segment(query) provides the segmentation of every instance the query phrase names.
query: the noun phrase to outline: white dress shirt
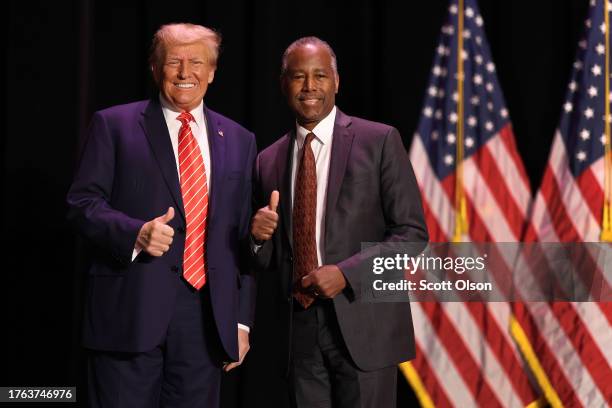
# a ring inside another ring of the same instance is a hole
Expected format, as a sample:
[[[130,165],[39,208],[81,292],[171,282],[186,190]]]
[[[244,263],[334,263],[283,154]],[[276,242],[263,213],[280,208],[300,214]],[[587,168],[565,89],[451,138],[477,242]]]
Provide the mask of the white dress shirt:
[[[189,123],[193,134],[200,148],[203,157],[207,181],[208,189],[210,192],[211,187],[210,183],[211,179],[211,167],[210,152],[207,131],[206,121],[203,110],[203,100],[199,105],[189,112],[193,117],[195,121]],[[174,110],[161,94],[160,101],[163,113],[167,126],[169,132],[175,158],[177,168],[177,172],[180,177],[178,154],[178,143],[179,131],[182,124],[177,118],[182,111],[178,111]]]
[[[316,222],[316,241],[318,264],[319,266],[324,265],[325,210],[328,179],[331,155],[332,143],[336,112],[336,107],[334,106],[330,113],[314,127],[312,131],[306,129],[296,123],[296,143],[294,144],[292,165],[291,182],[291,196],[293,201],[294,194],[295,182],[304,143],[308,133],[314,133],[315,137],[311,143],[311,147],[315,158],[317,181]]]

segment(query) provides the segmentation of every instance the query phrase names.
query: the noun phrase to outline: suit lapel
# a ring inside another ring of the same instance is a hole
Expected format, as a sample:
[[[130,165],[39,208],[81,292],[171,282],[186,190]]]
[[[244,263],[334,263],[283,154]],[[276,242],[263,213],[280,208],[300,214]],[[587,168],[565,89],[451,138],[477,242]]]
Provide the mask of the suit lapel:
[[[287,237],[290,247],[292,247],[292,232],[291,211],[292,207],[291,186],[291,177],[293,154],[295,139],[295,130],[293,130],[286,135],[283,143],[279,146],[276,164],[277,179],[279,183],[279,192],[280,198],[279,203],[279,207],[284,227],[283,229]]]
[[[209,198],[208,221],[209,225],[214,222],[214,216],[218,205],[220,193],[222,189],[222,181],[224,180],[225,168],[226,142],[225,131],[221,122],[215,113],[204,107],[204,114],[206,118],[208,143],[209,142],[211,169],[211,186],[209,186]]]
[[[291,185],[291,175],[295,137],[295,129],[283,136],[283,141],[279,145],[275,159],[276,173],[276,181],[278,186],[280,198],[279,203],[279,211],[281,219],[282,230],[281,234],[285,234],[285,236],[280,238],[281,240],[286,239],[289,249],[290,254],[292,251],[292,229],[291,214],[292,208]],[[293,274],[291,269],[281,274],[280,284],[283,292],[291,293],[292,278]]]
[[[176,208],[183,218],[185,217],[177,170],[177,166],[170,137],[165,119],[162,112],[160,102],[156,99],[151,99],[144,111],[140,123],[144,131],[156,159],[159,165],[166,184],[176,204]]]
[[[327,196],[325,210],[325,233],[326,237],[325,242],[328,242],[330,220],[337,202],[339,194],[342,184],[350,152],[354,137],[354,133],[350,129],[350,117],[346,116],[338,109],[335,122],[332,143],[332,147],[327,189]]]

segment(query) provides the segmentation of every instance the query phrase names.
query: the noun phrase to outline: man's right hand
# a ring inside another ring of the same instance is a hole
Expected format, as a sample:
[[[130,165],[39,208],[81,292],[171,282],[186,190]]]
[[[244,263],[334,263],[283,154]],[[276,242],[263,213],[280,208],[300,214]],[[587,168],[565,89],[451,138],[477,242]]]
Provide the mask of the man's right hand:
[[[166,213],[163,215],[145,223],[141,228],[138,234],[136,245],[136,250],[143,250],[152,256],[158,257],[161,256],[168,251],[173,240],[174,232],[173,228],[166,224],[174,218],[174,211],[173,207],[169,207]]]
[[[268,206],[259,209],[252,219],[251,228],[251,233],[256,241],[260,242],[269,240],[272,236],[278,225],[278,215],[276,211],[278,206],[279,198],[279,192],[275,189],[271,194]]]

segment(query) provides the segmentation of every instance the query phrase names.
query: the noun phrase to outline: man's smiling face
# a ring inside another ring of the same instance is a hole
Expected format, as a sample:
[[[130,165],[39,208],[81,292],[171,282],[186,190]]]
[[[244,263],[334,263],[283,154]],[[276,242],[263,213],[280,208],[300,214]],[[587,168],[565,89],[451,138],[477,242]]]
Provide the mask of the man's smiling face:
[[[281,81],[282,89],[289,106],[295,114],[297,122],[306,129],[311,130],[330,113],[335,104],[335,95],[338,90],[339,80],[332,64],[332,57],[326,48],[317,44],[307,44],[294,49],[287,57],[287,65]]]
[[[195,43],[191,44],[172,44],[166,45],[163,58],[153,70],[155,80],[162,94],[169,103],[179,111],[190,111],[199,105],[205,95],[208,85],[213,81],[215,68],[210,62],[207,47],[202,43]]]

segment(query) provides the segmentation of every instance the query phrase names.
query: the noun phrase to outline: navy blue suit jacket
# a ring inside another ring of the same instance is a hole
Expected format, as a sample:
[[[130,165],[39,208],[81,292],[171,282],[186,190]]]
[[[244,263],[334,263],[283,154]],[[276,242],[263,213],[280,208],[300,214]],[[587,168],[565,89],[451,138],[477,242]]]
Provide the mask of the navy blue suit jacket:
[[[185,235],[185,218],[176,164],[169,134],[159,100],[155,99],[112,107],[94,114],[75,178],[67,197],[69,208],[68,218],[91,245],[93,254],[89,268],[84,321],[84,345],[91,349],[131,352],[147,351],[160,344],[170,321],[175,299],[177,273],[181,274]],[[247,240],[251,210],[251,178],[256,149],[254,135],[236,123],[204,107],[211,157],[211,177],[206,248],[207,266],[207,279],[215,322],[222,345],[230,358],[238,360],[237,323],[252,326],[254,309],[254,280],[243,262],[242,249]],[[170,206],[175,208],[175,217],[169,224],[176,233],[169,251],[160,257],[153,257],[142,251],[133,262],[132,255],[138,232],[144,223],[165,213]]]

